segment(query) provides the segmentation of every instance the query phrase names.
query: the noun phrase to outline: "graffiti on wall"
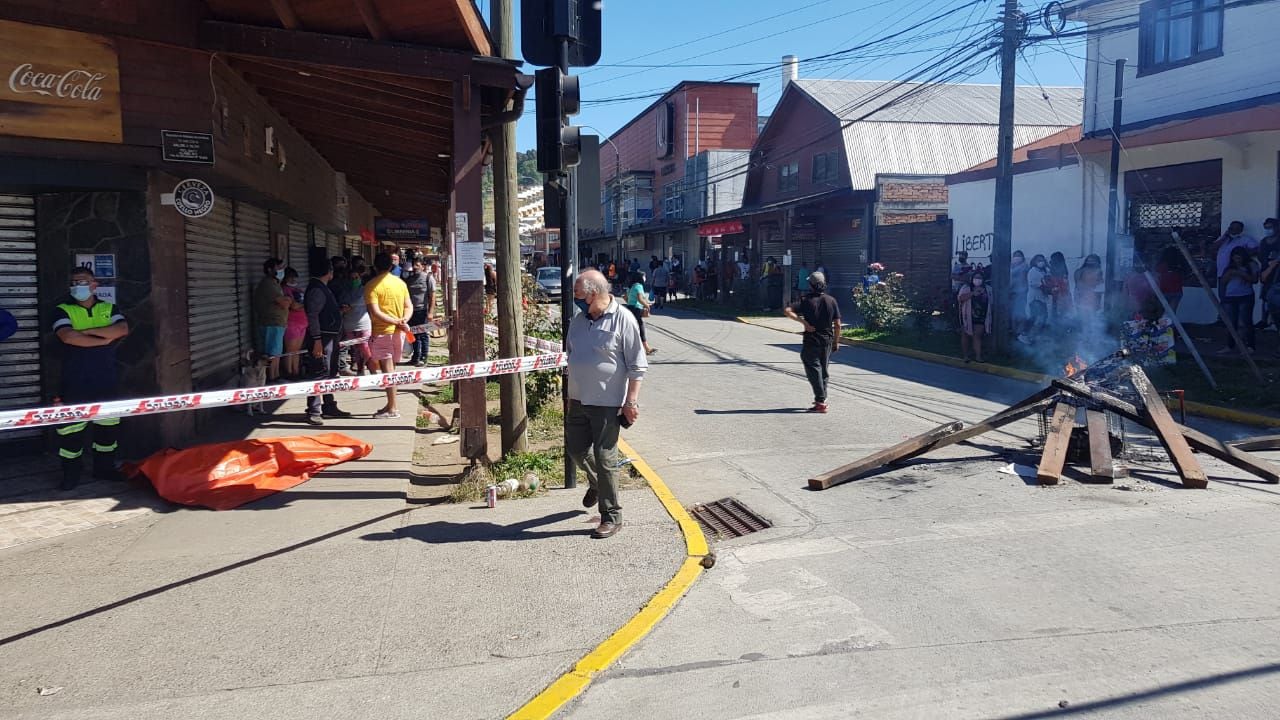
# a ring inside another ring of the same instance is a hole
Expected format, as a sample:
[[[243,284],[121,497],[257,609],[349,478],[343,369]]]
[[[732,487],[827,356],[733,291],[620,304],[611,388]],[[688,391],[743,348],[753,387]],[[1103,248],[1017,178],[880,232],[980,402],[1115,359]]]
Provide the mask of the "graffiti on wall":
[[[983,257],[990,256],[993,247],[994,233],[971,234],[959,234],[955,235],[955,252],[965,251],[972,257]]]

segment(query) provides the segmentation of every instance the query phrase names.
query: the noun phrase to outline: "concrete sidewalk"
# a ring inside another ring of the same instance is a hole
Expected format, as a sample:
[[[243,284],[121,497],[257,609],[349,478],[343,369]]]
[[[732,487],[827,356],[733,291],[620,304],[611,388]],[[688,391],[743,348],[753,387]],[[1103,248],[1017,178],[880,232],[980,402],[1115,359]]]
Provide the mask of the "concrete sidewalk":
[[[405,504],[415,438],[410,411],[399,422],[374,421],[368,416],[383,404],[380,392],[349,396],[342,405],[364,417],[327,423],[322,431],[350,433],[375,445],[371,457],[331,469],[294,489],[232,511],[218,512],[155,503],[159,511],[113,519],[99,527],[0,549],[0,718],[497,718],[519,708],[632,616],[675,573],[685,555],[680,532],[648,489],[624,491],[625,529],[607,542],[587,538],[594,524],[577,491],[553,491],[549,496],[485,506]],[[288,403],[251,433],[257,437],[304,434],[301,401]],[[404,409],[416,405],[407,392],[401,399]]]

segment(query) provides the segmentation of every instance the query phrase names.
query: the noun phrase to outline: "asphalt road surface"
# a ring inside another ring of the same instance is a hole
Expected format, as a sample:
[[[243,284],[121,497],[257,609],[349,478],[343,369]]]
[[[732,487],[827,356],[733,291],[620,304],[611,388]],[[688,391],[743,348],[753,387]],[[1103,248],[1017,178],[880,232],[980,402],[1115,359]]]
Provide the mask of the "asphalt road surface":
[[[719,560],[657,629],[561,713],[561,717],[746,719],[1115,717],[1275,718],[1280,704],[1280,490],[1201,456],[1212,481],[1208,490],[1183,490],[1168,464],[1147,460],[1113,487],[1070,481],[1049,489],[1000,470],[1016,460],[1035,464],[1026,444],[1038,427],[1028,420],[877,476],[818,492],[806,490],[806,479],[949,420],[975,421],[1032,392],[1033,385],[847,347],[835,355],[829,415],[805,414],[812,399],[798,359],[799,336],[722,320],[670,314],[649,318],[650,341],[659,351],[643,388],[641,421],[624,436],[650,462],[685,505],[733,496],[772,521],[773,529],[716,544]],[[1196,423],[1223,438],[1255,433],[1219,423]]]

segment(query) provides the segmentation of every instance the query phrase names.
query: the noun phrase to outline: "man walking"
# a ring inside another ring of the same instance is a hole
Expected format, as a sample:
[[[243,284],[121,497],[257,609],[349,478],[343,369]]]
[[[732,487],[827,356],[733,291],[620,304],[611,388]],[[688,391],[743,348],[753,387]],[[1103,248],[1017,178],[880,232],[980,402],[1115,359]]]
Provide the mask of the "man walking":
[[[826,413],[828,409],[827,402],[828,369],[830,355],[837,350],[841,327],[840,311],[836,300],[825,293],[826,281],[824,274],[816,271],[809,275],[808,281],[810,293],[784,310],[787,317],[803,324],[804,330],[801,360],[814,394],[814,404],[808,412]]]
[[[54,309],[52,329],[63,348],[60,398],[64,404],[85,404],[117,399],[117,342],[129,334],[128,322],[112,303],[98,300],[96,296],[98,285],[92,272],[84,268],[77,268],[71,272],[70,299]],[[82,459],[88,422],[83,421],[56,427],[63,472],[61,490],[72,490],[78,485],[83,465]],[[120,418],[93,419],[93,475],[100,479],[123,480],[116,466],[117,434]]]
[[[304,297],[304,305],[307,317],[307,343],[304,347],[311,353],[308,366],[318,371],[309,375],[317,379],[329,379],[338,377],[340,348],[338,342],[343,326],[341,307],[330,287],[333,276],[332,262],[321,257],[313,257],[310,263],[312,275]],[[333,394],[329,393],[322,396],[312,395],[307,397],[307,422],[312,425],[323,425],[323,418],[351,418],[351,413],[339,409]]]
[[[291,301],[285,294],[281,283],[284,277],[284,261],[278,258],[270,258],[263,263],[263,277],[255,288],[253,296],[253,306],[258,338],[258,350],[263,355],[271,358],[268,370],[267,381],[276,381],[279,377],[280,356],[283,352],[284,335]]]
[[[408,321],[413,311],[408,288],[401,279],[392,275],[393,256],[380,252],[374,259],[375,278],[364,287],[364,295],[368,313],[371,317],[370,364],[379,372],[393,372],[401,357],[404,339],[401,333],[408,332]],[[374,415],[374,419],[394,419],[399,417],[396,401],[396,387],[386,387],[387,405]]]
[[[603,540],[617,533],[622,523],[616,472],[618,436],[622,419],[629,426],[638,419],[638,396],[647,363],[639,328],[633,315],[622,308],[611,295],[608,281],[600,271],[586,270],[576,279],[573,290],[575,299],[586,302],[588,308],[571,320],[566,338],[568,358],[569,412],[566,424],[566,452],[587,477],[589,488],[582,499],[584,507],[598,506],[601,521],[591,537]]]

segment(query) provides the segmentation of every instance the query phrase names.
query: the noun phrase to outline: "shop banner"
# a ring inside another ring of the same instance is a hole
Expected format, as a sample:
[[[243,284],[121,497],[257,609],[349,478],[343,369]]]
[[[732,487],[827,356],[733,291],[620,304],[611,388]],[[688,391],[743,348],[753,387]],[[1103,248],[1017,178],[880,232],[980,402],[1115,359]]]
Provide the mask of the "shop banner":
[[[397,242],[428,243],[431,238],[429,222],[425,219],[392,220],[383,218],[375,218],[375,235],[378,240]]]
[[[120,75],[115,47],[111,40],[105,37],[9,21],[0,20],[0,109],[0,135],[115,143],[123,142],[120,106]]]

